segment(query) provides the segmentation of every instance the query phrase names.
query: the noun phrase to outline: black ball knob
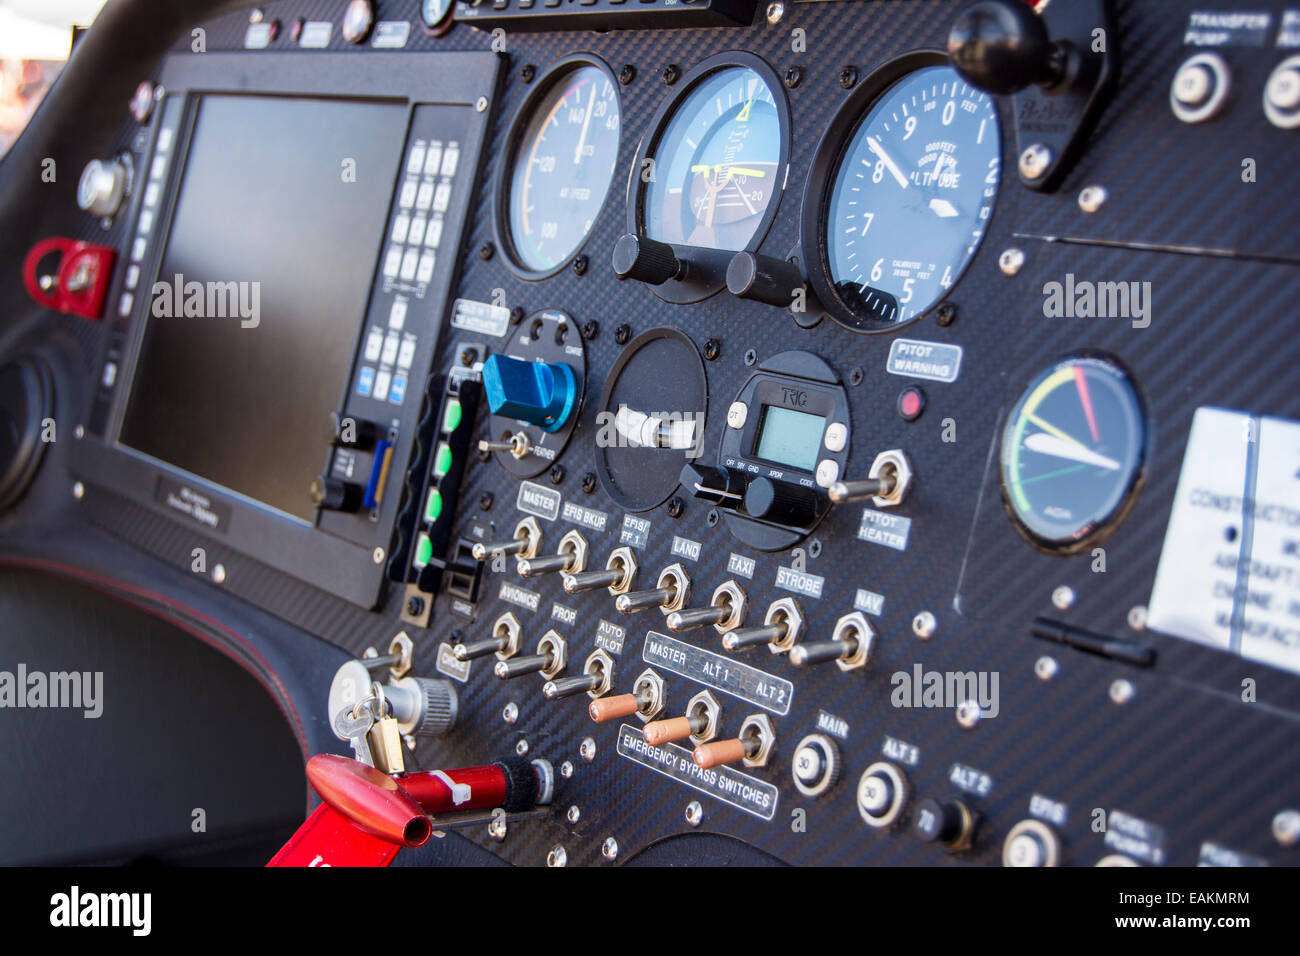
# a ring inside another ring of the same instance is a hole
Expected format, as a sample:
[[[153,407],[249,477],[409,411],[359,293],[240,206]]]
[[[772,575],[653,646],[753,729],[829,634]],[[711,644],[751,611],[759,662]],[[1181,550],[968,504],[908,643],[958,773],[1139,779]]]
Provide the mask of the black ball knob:
[[[728,290],[738,298],[756,301],[785,308],[791,306],[799,290],[803,289],[805,282],[803,275],[797,267],[786,261],[749,252],[740,252],[735,255],[729,263],[726,275]]]
[[[634,279],[653,285],[660,285],[671,279],[679,278],[684,270],[682,264],[677,258],[671,246],[662,242],[634,234],[625,234],[615,244],[612,259],[614,272],[619,279]]]
[[[1064,49],[1051,41],[1044,20],[1023,0],[982,0],[960,12],[949,34],[948,53],[952,64],[966,81],[978,88],[997,95],[1013,94],[1035,84],[1051,87],[1061,79],[1065,70]]]
[[[353,512],[358,510],[363,500],[364,490],[358,483],[344,481],[329,475],[321,475],[313,480],[311,487],[311,497],[315,507],[321,510]]]
[[[764,476],[749,481],[744,498],[744,511],[752,517],[786,526],[809,527],[816,519],[817,497],[813,489],[783,481],[777,481]]]

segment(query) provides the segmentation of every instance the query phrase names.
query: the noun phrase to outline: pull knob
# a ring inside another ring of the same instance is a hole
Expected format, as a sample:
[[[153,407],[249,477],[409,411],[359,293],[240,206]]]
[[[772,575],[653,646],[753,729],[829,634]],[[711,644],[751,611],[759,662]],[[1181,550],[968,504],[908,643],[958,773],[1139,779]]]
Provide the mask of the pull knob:
[[[315,507],[321,510],[348,512],[356,512],[360,507],[364,497],[364,489],[360,484],[343,480],[330,475],[320,475],[313,480],[310,491],[311,499]]]
[[[786,481],[778,481],[765,477],[758,477],[749,482],[744,495],[743,504],[745,512],[754,518],[788,526],[807,527],[817,519],[817,495],[812,489]]]
[[[360,451],[370,451],[386,433],[374,422],[349,416],[343,416],[336,412],[331,412],[327,434],[328,442],[336,447],[348,448]]]
[[[458,699],[453,685],[443,678],[404,677],[384,689],[401,734],[412,734],[418,737],[442,737],[454,728],[458,712]]]
[[[974,811],[961,800],[940,801],[933,798],[925,798],[917,803],[915,813],[914,832],[922,840],[941,844],[947,849],[955,851],[968,848],[972,840],[977,821]]]
[[[647,237],[628,233],[617,239],[612,256],[613,270],[619,279],[635,279],[651,285],[660,285],[670,280],[684,278],[687,265],[678,258],[670,245]]]
[[[997,95],[1013,94],[1035,84],[1048,88],[1055,86],[1065,78],[1068,62],[1068,48],[1051,40],[1042,17],[1022,0],[981,0],[961,12],[955,20],[948,39],[948,53],[954,67],[965,80],[978,88]]]
[[[549,432],[560,431],[568,421],[578,401],[578,385],[572,369],[567,364],[535,362],[494,354],[483,364],[482,381],[491,414],[523,421]]]
[[[783,308],[790,308],[805,285],[804,276],[798,267],[787,261],[750,252],[739,252],[731,259],[726,272],[727,287],[732,294],[742,299],[761,302]]]
[[[125,196],[129,172],[122,162],[116,159],[92,159],[84,168],[78,187],[77,202],[81,209],[97,217],[106,218],[114,216],[119,209]]]
[[[679,477],[680,484],[695,497],[704,500],[727,507],[736,507],[740,505],[745,494],[746,478],[744,474],[734,469],[689,463],[683,467]]]

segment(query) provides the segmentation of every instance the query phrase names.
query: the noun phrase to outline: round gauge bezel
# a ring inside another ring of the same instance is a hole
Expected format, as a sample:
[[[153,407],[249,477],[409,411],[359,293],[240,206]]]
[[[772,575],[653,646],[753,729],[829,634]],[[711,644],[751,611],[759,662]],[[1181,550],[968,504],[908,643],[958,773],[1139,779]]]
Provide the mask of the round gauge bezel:
[[[623,142],[623,103],[619,95],[620,85],[608,64],[592,53],[575,53],[558,60],[540,77],[512,116],[503,153],[504,161],[499,165],[493,195],[493,220],[494,238],[508,268],[520,278],[530,281],[542,280],[564,272],[583,251],[595,230],[596,223],[606,210],[614,193],[617,160],[603,199],[593,219],[592,227],[570,254],[552,268],[536,269],[525,264],[518,251],[510,224],[509,201],[516,159],[526,127],[536,108],[568,74],[584,67],[595,67],[603,72],[615,93],[619,111],[619,140],[617,150],[621,154]]]
[[[434,23],[430,23],[424,15],[424,1],[420,0],[418,16],[421,27],[427,35],[438,37],[446,35],[454,26],[456,22],[454,16],[456,0],[447,0],[447,6],[441,17]]]
[[[1016,392],[998,431],[996,460],[999,488],[1003,507],[1013,526],[1022,538],[1039,550],[1056,555],[1075,554],[1099,543],[1115,531],[1127,516],[1144,481],[1147,464],[1150,459],[1151,430],[1146,403],[1136,380],[1128,367],[1116,356],[1105,351],[1082,350],[1067,354],[1029,376]],[[1061,367],[1084,361],[1092,361],[1110,366],[1132,395],[1139,430],[1137,458],[1131,473],[1127,478],[1117,502],[1106,515],[1094,518],[1080,526],[1078,537],[1065,540],[1048,538],[1036,532],[1025,523],[1010,497],[1004,461],[1008,430],[1014,426],[1016,415],[1032,384],[1043,380]]]
[[[726,268],[736,253],[757,251],[773,224],[788,184],[792,131],[792,119],[784,85],[773,67],[760,56],[744,51],[728,51],[705,58],[679,80],[675,92],[662,102],[648,124],[649,132],[642,138],[629,174],[627,193],[627,232],[645,237],[645,186],[640,173],[647,160],[653,157],[671,122],[684,102],[702,82],[714,74],[729,68],[742,68],[754,71],[769,88],[778,113],[780,149],[778,175],[779,189],[768,204],[752,236],[743,250],[716,250],[680,243],[668,243],[679,257],[689,260],[690,268],[685,278],[649,287],[658,297],[671,303],[684,304],[701,301],[726,288]]]
[[[952,65],[946,53],[933,50],[921,50],[907,53],[888,61],[861,82],[836,113],[817,145],[802,203],[800,248],[806,265],[809,284],[828,315],[844,328],[863,334],[885,334],[898,331],[927,317],[949,299],[979,254],[978,246],[956,275],[951,288],[923,311],[903,322],[885,323],[862,317],[846,304],[835,289],[830,269],[827,227],[830,200],[842,162],[859,129],[885,95],[897,84],[915,72],[930,67]],[[998,124],[999,160],[1004,155],[1003,116],[997,98],[990,97]],[[995,195],[981,245],[996,214],[999,196]],[[998,189],[1000,195],[1003,182],[1000,169]]]

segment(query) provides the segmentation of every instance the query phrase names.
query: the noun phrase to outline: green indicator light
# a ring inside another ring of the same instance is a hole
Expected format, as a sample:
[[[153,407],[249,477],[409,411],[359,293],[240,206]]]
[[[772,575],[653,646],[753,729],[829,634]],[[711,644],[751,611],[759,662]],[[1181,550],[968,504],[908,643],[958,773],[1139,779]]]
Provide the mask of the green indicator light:
[[[449,433],[453,432],[461,424],[463,411],[459,401],[455,399],[449,399],[445,408],[443,426],[444,432]]]
[[[447,443],[440,443],[435,454],[435,458],[433,472],[436,478],[440,478],[448,474],[451,469],[453,457],[452,451]]]
[[[442,511],[442,502],[439,490],[435,488],[430,488],[424,517],[427,522],[436,522]]]
[[[433,551],[432,542],[427,534],[420,533],[418,538],[415,558],[413,562],[413,566],[418,569],[422,569],[431,561]]]

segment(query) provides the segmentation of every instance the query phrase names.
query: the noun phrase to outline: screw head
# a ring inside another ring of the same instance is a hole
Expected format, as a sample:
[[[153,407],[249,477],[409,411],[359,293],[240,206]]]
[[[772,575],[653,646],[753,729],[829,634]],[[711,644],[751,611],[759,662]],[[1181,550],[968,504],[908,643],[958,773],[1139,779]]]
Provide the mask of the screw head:
[[[227,573],[223,564],[218,563],[213,568],[211,574],[213,581],[217,584],[223,584],[227,577]]]
[[[685,505],[683,499],[679,496],[674,496],[669,502],[667,509],[668,515],[674,519],[678,518],[683,514]]]
[[[943,327],[949,327],[955,320],[957,309],[952,303],[944,303],[936,310],[936,322]]]
[[[1045,681],[1050,680],[1059,672],[1059,663],[1052,657],[1046,655],[1039,658],[1035,663],[1034,668],[1035,674],[1039,679]]]
[[[631,326],[625,323],[619,325],[615,330],[615,342],[620,345],[626,344],[629,340],[631,335]]]
[[[774,25],[780,22],[785,13],[785,4],[779,0],[768,4],[765,14],[765,18],[768,24]]]
[[[493,258],[495,251],[493,244],[489,242],[485,242],[478,248],[478,257],[483,261],[488,261]]]
[[[572,805],[567,809],[566,818],[570,823],[575,824],[579,821],[581,814],[580,808],[576,805]]]
[[[72,494],[75,500],[80,500],[84,497],[85,489],[83,483],[77,480],[72,487]]]
[[[1040,179],[1047,171],[1053,160],[1053,153],[1045,144],[1033,143],[1020,154],[1018,166],[1021,177],[1033,181]]]
[[[594,493],[597,487],[597,478],[594,472],[588,472],[583,474],[581,481],[582,490],[589,495]]]
[[[567,863],[567,852],[563,846],[557,844],[548,852],[547,859],[547,866],[554,868],[565,867]]]
[[[1145,631],[1147,615],[1147,607],[1138,605],[1131,608],[1127,615],[1127,622],[1132,629],[1136,631]]]
[[[693,827],[698,827],[702,821],[703,817],[703,809],[701,804],[697,801],[691,801],[687,806],[685,810],[685,818],[687,823]]]
[[[850,370],[849,377],[850,385],[855,387],[861,385],[865,377],[865,373],[861,367],[855,367]]]
[[[674,85],[681,76],[681,69],[675,64],[670,64],[664,68],[662,75],[662,80],[667,85]]]
[[[579,255],[573,261],[572,266],[572,270],[575,276],[581,277],[587,272],[589,265],[589,258],[585,255]]]
[[[956,710],[956,718],[959,725],[965,729],[973,729],[978,723],[982,716],[980,705],[975,701],[967,700],[958,704]]]
[[[515,748],[516,752],[519,756],[525,756],[529,751],[530,747],[526,739],[520,739],[517,743]]]
[[[385,558],[385,550],[381,547],[375,547],[372,553],[373,562],[377,565],[382,564]]]
[[[744,363],[747,367],[751,367],[757,362],[757,354],[755,350],[751,348],[746,351],[743,358]]]
[[[515,724],[519,716],[519,709],[517,703],[511,701],[506,704],[502,712],[502,719],[509,725]]]
[[[480,96],[475,103],[475,108],[477,112],[485,112],[488,106],[488,101],[486,97]]]
[[[583,325],[581,331],[584,339],[589,340],[593,340],[599,335],[599,323],[595,320],[588,320]]]
[[[796,88],[800,83],[802,79],[802,69],[797,66],[792,66],[786,70],[783,78],[785,86],[790,89]]]
[[[858,73],[855,67],[850,65],[842,68],[839,75],[839,82],[842,88],[846,89],[850,89],[856,84],[858,77]]]
[[[520,74],[521,81],[526,84],[532,82],[536,74],[536,67],[532,64],[525,64],[522,68]]]
[[[1008,276],[1015,276],[1023,266],[1026,258],[1024,252],[1018,248],[1008,248],[1002,252],[998,260],[1001,271]]]
[[[720,519],[720,513],[715,509],[711,509],[706,516],[706,522],[709,527],[715,527],[718,523]]]
[[[418,617],[424,612],[424,599],[418,595],[412,595],[408,600],[406,606],[407,615],[411,617]]]
[[[494,497],[491,492],[485,492],[481,494],[478,502],[480,510],[485,511],[490,511],[494,503]]]
[[[582,740],[579,750],[579,754],[584,761],[589,763],[595,760],[596,752],[596,743],[593,738],[589,737]]]
[[[618,76],[618,80],[621,85],[626,86],[633,82],[636,75],[636,71],[634,66],[630,64],[626,64],[621,67]]]
[[[1108,192],[1103,186],[1093,185],[1084,188],[1079,194],[1078,203],[1082,211],[1086,213],[1094,213],[1098,211],[1108,198]]]
[[[716,361],[721,355],[722,346],[720,341],[715,338],[710,338],[704,343],[703,354],[706,360],[711,361]]]
[[[619,849],[617,841],[612,837],[607,837],[602,845],[602,854],[605,859],[612,861],[617,858]]]
[[[561,763],[559,770],[560,776],[565,779],[569,779],[572,778],[574,771],[574,764],[570,761],[566,760]]]
[[[1136,687],[1129,681],[1125,679],[1118,679],[1113,681],[1109,688],[1109,695],[1111,700],[1118,705],[1122,705],[1131,701],[1136,694]]]
[[[561,464],[557,463],[550,468],[549,475],[551,483],[557,485],[561,483],[565,476],[565,469]]]
[[[1053,605],[1059,610],[1067,610],[1074,605],[1076,598],[1075,592],[1069,586],[1061,585],[1053,590],[1051,598]]]
[[[1286,809],[1277,813],[1272,821],[1271,828],[1274,837],[1279,844],[1286,847],[1293,847],[1300,844],[1300,811],[1293,809]]]
[[[914,616],[912,623],[912,630],[916,637],[924,640],[932,637],[935,632],[937,624],[935,617],[930,611],[922,611]]]

